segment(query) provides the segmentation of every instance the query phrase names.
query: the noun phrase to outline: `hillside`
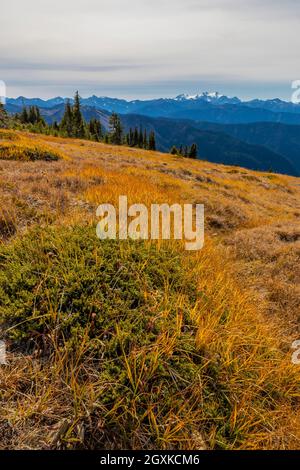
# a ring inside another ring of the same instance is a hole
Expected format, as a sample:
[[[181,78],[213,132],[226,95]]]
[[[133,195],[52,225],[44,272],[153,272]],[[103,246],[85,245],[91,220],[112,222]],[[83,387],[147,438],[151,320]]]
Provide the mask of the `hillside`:
[[[281,155],[287,159],[300,176],[300,126],[287,125],[280,123],[274,123],[260,122],[248,124],[226,125],[222,125],[204,122],[193,122],[194,126],[200,129],[216,132],[221,132],[243,141],[249,144],[262,146],[269,149],[274,152]]]
[[[190,121],[160,118],[152,118],[145,115],[122,115],[122,122],[126,130],[132,127],[137,127],[141,126],[149,132],[154,129],[157,142],[157,146],[160,151],[168,152],[172,146],[189,145],[195,142],[199,150],[199,158],[218,163],[241,166],[254,170],[263,171],[272,171],[296,176],[300,175],[299,159],[294,149],[292,155],[275,151],[276,144],[270,149],[269,142],[276,142],[276,129],[265,128],[264,134],[265,138],[260,140],[252,138],[251,125],[244,125],[244,133],[234,132],[229,129],[241,129],[243,125],[237,126],[229,126],[206,123],[199,123],[195,121]],[[289,128],[285,140],[285,148],[293,146],[293,141],[289,137]],[[299,131],[299,126],[284,126],[294,128]],[[284,150],[283,146],[278,146],[278,150]],[[279,135],[284,134],[285,129]],[[262,123],[256,123],[257,126]]]
[[[296,449],[300,442],[300,368],[291,363],[291,342],[299,339],[300,275],[300,178],[193,160],[161,153],[83,141],[0,131],[0,147],[12,145],[10,159],[0,159],[0,300],[0,321],[9,346],[8,364],[0,368],[0,449]],[[98,241],[95,232],[97,206],[102,202],[116,204],[121,194],[128,195],[129,203],[204,203],[206,224],[205,247],[198,252],[186,253],[181,242]],[[20,150],[28,146],[27,155],[35,148],[40,158],[20,158]]]
[[[155,118],[139,114],[128,114],[121,114],[122,123],[126,132],[131,127],[142,127],[148,131],[155,131],[157,138],[157,149],[162,152],[169,152],[172,146],[188,145],[197,144],[200,152],[200,158],[213,162],[240,166],[259,171],[272,171],[296,176],[300,175],[300,165],[297,151],[298,147],[297,143],[299,127],[281,124],[261,123],[239,125],[224,125],[206,122],[180,119]],[[50,106],[55,100],[44,102],[40,100],[24,100],[25,103],[43,103],[44,107],[40,107],[41,114],[48,124],[61,121],[64,113],[65,103],[59,103],[54,106]],[[108,130],[110,111],[85,104],[82,108],[83,116],[87,123],[92,119],[96,118],[101,121],[103,128]],[[9,102],[6,106],[7,111],[12,114],[23,111],[19,100],[15,100],[19,107]],[[83,103],[90,102],[95,104],[95,101],[82,99]],[[108,104],[108,109],[112,109],[107,100],[102,105]]]

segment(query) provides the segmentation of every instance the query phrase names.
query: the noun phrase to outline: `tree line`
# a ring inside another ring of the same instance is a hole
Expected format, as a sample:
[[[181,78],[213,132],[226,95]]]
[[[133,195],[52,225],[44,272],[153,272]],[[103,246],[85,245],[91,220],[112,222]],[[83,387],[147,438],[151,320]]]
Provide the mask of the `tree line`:
[[[149,137],[146,129],[144,130],[141,128],[136,127],[134,128],[130,128],[129,132],[126,135],[126,145],[139,148],[151,150],[156,150],[156,142],[155,135],[154,131],[150,131],[149,135]]]
[[[19,120],[22,124],[42,125],[40,126],[45,128],[46,124],[46,123],[42,116],[41,116],[39,108],[36,106],[31,106],[27,109],[24,105],[21,113],[15,115],[15,119]]]
[[[148,131],[140,126],[132,128],[126,133],[124,130],[120,117],[114,111],[109,118],[109,128],[107,132],[99,119],[93,118],[86,122],[82,113],[79,93],[76,91],[72,105],[69,99],[66,103],[63,116],[60,122],[55,121],[51,124],[47,124],[45,120],[41,115],[39,108],[35,105],[28,108],[24,105],[22,111],[14,116],[13,123],[14,127],[21,126],[33,132],[43,133],[49,135],[85,139],[117,145],[125,145],[132,147],[155,151],[157,147],[156,144],[156,136],[153,130]],[[192,144],[190,147],[181,145],[179,148],[173,146],[170,151],[171,154],[190,158],[197,158],[198,150],[196,144]]]
[[[146,129],[130,129],[128,133],[125,133],[119,116],[113,112],[109,119],[109,129],[107,133],[99,119],[93,118],[86,122],[82,113],[79,94],[77,91],[74,97],[73,106],[68,99],[65,105],[64,113],[60,123],[56,121],[48,125],[40,113],[38,106],[31,106],[28,108],[24,105],[22,112],[15,115],[15,122],[18,123],[32,131],[58,136],[85,139],[114,144],[115,145],[124,145],[151,150],[156,150],[156,140],[154,130],[148,134]]]
[[[171,154],[174,155],[178,155],[189,158],[193,158],[196,159],[198,155],[198,149],[197,144],[194,143],[190,146],[186,146],[180,145],[179,149],[175,146],[172,147],[170,151]]]

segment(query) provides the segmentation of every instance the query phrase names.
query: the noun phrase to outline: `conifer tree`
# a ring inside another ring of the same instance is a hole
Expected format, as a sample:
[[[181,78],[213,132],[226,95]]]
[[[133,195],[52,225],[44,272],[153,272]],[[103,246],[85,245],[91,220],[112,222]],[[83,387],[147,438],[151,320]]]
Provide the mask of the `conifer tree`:
[[[198,148],[197,150],[197,146],[194,142],[191,147],[189,151],[189,157],[192,158],[196,159],[197,158]]]
[[[44,119],[41,115],[40,112],[40,110],[36,105],[35,109],[36,107],[36,115],[37,123],[39,123],[43,126],[46,126],[46,123]]]
[[[26,106],[23,105],[23,108],[20,116],[20,120],[22,124],[26,124],[30,121],[29,120],[28,114]]]
[[[174,155],[178,155],[179,153],[179,152],[176,146],[173,146],[170,151],[170,154]]]
[[[140,125],[139,133],[138,142],[138,146],[139,148],[143,148],[144,137],[143,134],[142,128]]]
[[[143,141],[143,147],[144,149],[148,149],[148,143],[147,132],[145,128],[144,132]]]
[[[103,137],[103,134],[101,121],[96,119],[95,122],[95,128],[96,134],[98,138],[98,141],[101,141]]]
[[[29,123],[34,124],[36,121],[35,107],[31,106],[29,108],[28,115],[28,119]]]
[[[8,117],[5,109],[1,101],[0,102],[0,128],[2,128],[7,127],[8,123]]]
[[[85,136],[85,126],[83,117],[81,111],[81,107],[79,93],[80,92],[76,91],[74,99],[74,104],[72,110],[72,115],[73,133],[74,137],[80,138],[84,138]]]
[[[131,127],[130,127],[129,131],[126,136],[126,144],[131,147],[133,146],[134,142],[134,133]]]
[[[139,135],[137,127],[136,127],[134,131],[133,141],[133,145],[134,147],[138,147],[139,139]]]
[[[149,136],[149,150],[151,150],[155,151],[156,149],[156,142],[154,130],[153,132],[152,130]]]
[[[40,111],[38,107],[36,106],[30,106],[27,115],[27,122],[33,125],[39,125],[39,127],[44,126],[46,126],[46,124],[40,113]]]
[[[95,119],[91,119],[88,126],[89,135],[92,140],[99,141],[102,139],[102,128],[101,123],[99,120]]]
[[[121,145],[123,142],[123,131],[121,123],[119,116],[115,113],[113,112],[109,119],[110,135],[110,142],[113,144],[117,145]]]
[[[60,124],[60,129],[67,134],[68,137],[71,137],[73,134],[73,117],[71,105],[69,100],[67,100],[64,113],[62,120]]]
[[[133,128],[130,128],[129,135],[129,145],[132,146],[134,145],[134,133],[132,129]]]

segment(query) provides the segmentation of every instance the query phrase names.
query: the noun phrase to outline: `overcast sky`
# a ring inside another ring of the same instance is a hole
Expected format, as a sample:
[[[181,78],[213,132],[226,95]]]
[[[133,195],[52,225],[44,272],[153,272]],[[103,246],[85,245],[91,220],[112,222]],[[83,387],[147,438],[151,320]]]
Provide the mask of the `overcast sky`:
[[[291,82],[300,78],[300,0],[85,0],[12,0],[1,3],[0,30],[0,79],[6,82],[8,96],[51,97],[58,95],[71,96],[77,88],[84,97],[93,94],[132,98],[172,96],[185,92],[218,91],[243,98],[276,96],[291,99]]]

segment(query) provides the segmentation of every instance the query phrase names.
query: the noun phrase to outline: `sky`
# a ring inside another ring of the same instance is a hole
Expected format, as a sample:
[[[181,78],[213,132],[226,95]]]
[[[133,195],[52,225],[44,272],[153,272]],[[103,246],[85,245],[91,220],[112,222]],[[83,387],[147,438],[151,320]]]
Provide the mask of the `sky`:
[[[292,93],[291,85],[293,81],[300,80],[300,0],[128,0],[22,0],[2,2],[0,20],[0,79],[6,83],[8,97],[25,96],[47,98],[55,96],[72,96],[77,88],[83,98],[91,95],[120,97],[130,99],[140,98],[171,97],[183,93],[193,94],[204,91],[218,91],[229,96],[238,96],[243,99],[279,97],[290,101]]]

